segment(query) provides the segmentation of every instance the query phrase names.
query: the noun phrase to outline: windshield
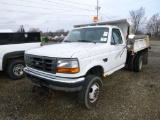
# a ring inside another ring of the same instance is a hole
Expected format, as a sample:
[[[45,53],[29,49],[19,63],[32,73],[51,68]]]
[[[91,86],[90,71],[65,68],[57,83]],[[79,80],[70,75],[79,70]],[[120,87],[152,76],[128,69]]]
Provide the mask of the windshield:
[[[108,39],[108,33],[109,29],[107,28],[99,27],[99,28],[97,27],[95,28],[89,28],[75,29],[73,30],[65,37],[64,42],[89,42],[100,43],[104,43],[104,42],[106,43]]]

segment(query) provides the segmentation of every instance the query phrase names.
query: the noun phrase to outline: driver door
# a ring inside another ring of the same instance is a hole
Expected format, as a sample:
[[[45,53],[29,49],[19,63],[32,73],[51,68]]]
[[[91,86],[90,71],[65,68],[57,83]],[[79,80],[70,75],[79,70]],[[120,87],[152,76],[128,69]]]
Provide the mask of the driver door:
[[[120,30],[116,28],[114,28],[112,29],[111,44],[110,50],[111,56],[111,60],[112,58],[111,65],[111,69],[113,69],[125,63],[126,62],[126,58],[127,52],[125,45],[125,42],[122,38]]]

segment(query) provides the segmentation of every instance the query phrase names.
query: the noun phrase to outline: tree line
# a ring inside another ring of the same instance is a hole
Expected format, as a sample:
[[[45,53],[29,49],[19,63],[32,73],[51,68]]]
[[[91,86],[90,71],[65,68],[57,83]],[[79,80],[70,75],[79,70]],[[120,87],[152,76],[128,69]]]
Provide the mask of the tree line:
[[[63,36],[61,35],[66,36],[68,36],[66,35],[70,32],[68,30],[66,31],[63,29],[59,29],[54,32],[50,31],[51,32],[41,32],[41,36],[47,37],[48,36],[54,37],[57,36]]]
[[[147,20],[147,17],[145,15],[145,9],[142,7],[138,8],[140,9],[134,10],[132,10],[128,13],[130,13],[131,23],[131,27],[132,33],[137,34],[151,34],[154,39],[160,39],[160,13],[157,13],[155,14]],[[44,32],[42,31],[38,28],[30,28],[28,32],[39,32],[42,34],[40,35],[44,37],[51,36],[51,37],[58,36],[62,36],[60,35],[66,36],[69,32],[70,31],[66,31],[63,29],[59,29],[53,32],[52,31],[48,32]],[[19,32],[25,32],[24,27],[23,29],[23,25],[16,31]]]
[[[146,33],[151,34],[154,39],[160,39],[160,13],[157,13],[153,15],[147,20],[147,17],[145,15],[145,9],[143,7],[139,8],[140,9],[130,11],[131,23],[132,23],[131,26],[132,32],[135,34],[142,34]]]
[[[68,29],[66,32],[64,29],[59,29],[54,32],[50,31],[48,32],[44,32],[42,31],[38,28],[30,28],[27,32],[36,32],[40,32],[41,36],[46,37],[51,36],[52,37],[59,36],[63,36],[61,35],[66,36],[67,36],[68,32],[69,33]],[[26,32],[24,28],[23,28],[22,24],[19,29],[18,28],[17,32]]]

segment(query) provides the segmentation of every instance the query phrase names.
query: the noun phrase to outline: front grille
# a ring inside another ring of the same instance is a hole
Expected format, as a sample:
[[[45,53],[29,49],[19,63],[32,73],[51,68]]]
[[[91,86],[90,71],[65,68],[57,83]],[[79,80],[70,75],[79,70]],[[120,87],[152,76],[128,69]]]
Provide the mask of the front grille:
[[[25,59],[26,63],[27,66],[32,68],[35,69],[40,70],[46,72],[52,73],[55,74],[56,72],[56,58],[41,56],[29,55],[25,55]]]

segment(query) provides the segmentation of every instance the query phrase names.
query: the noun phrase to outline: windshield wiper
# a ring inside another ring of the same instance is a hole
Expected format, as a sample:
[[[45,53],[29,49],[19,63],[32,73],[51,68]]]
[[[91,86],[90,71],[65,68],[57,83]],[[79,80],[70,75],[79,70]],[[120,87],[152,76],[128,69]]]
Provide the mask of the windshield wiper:
[[[86,42],[95,43],[95,44],[97,43],[92,41],[86,40],[76,40],[79,42]]]

